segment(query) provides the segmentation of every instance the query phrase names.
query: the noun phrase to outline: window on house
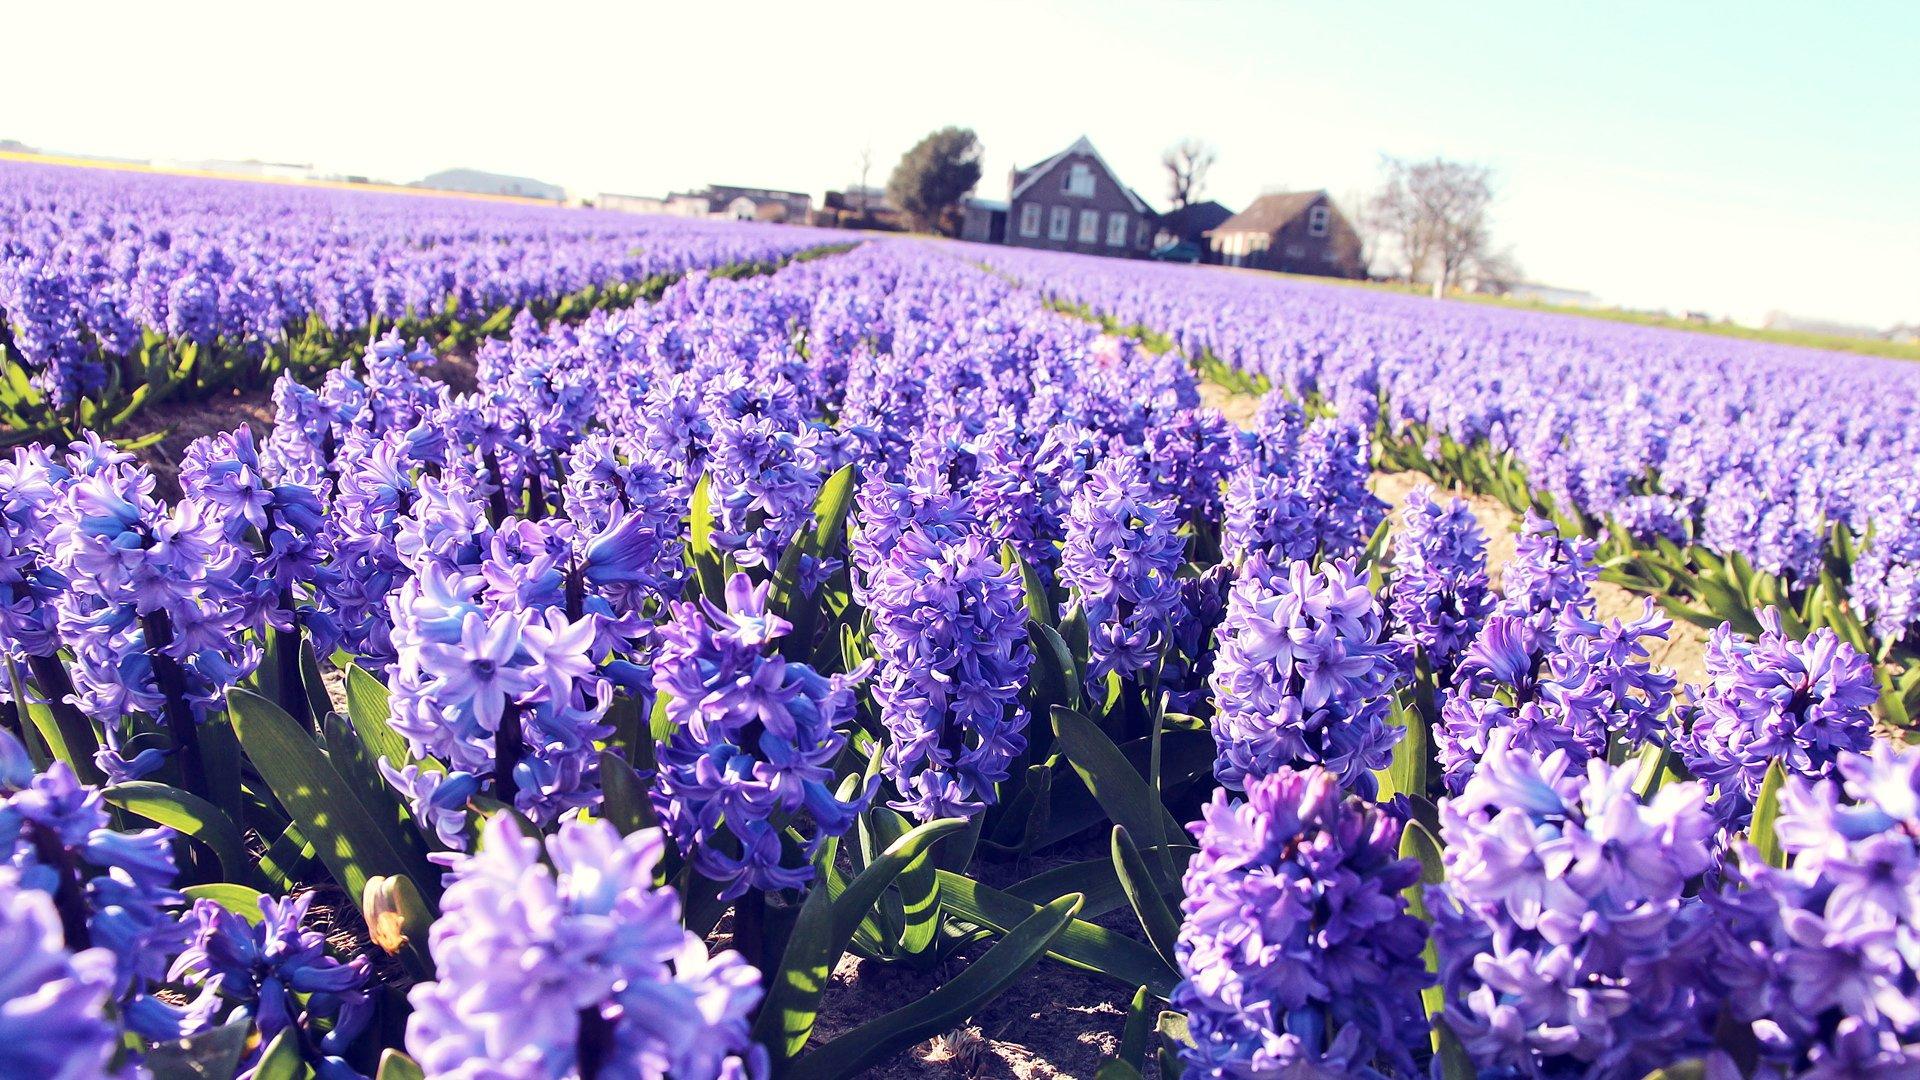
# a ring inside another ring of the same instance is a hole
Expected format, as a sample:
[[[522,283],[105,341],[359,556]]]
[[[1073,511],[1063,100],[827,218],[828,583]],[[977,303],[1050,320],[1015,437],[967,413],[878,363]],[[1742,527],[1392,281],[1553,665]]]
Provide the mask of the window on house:
[[[1327,235],[1330,218],[1330,208],[1322,205],[1312,207],[1309,214],[1308,227],[1309,235],[1317,237]]]
[[[1128,219],[1126,214],[1116,211],[1109,214],[1107,224],[1106,242],[1108,246],[1121,247],[1126,245]]]
[[[1091,167],[1084,163],[1075,162],[1062,177],[1062,191],[1066,194],[1078,197],[1092,197],[1095,193],[1095,178]]]
[[[1148,245],[1148,223],[1142,218],[1137,224],[1135,231],[1134,244],[1135,249],[1145,249]]]
[[[1072,213],[1070,208],[1062,206],[1056,206],[1051,208],[1049,212],[1048,235],[1051,240],[1063,241],[1068,239],[1071,225]]]
[[[1291,244],[1285,247],[1285,254],[1288,259],[1299,259],[1305,256],[1306,250],[1303,245]]]
[[[1080,213],[1077,234],[1077,242],[1087,244],[1099,243],[1100,211],[1092,209],[1083,209]]]
[[[1331,247],[1327,247],[1323,253],[1323,262],[1330,264],[1337,262],[1337,252]]]
[[[1019,227],[1020,236],[1031,238],[1040,236],[1042,207],[1037,204],[1029,203],[1022,206]]]

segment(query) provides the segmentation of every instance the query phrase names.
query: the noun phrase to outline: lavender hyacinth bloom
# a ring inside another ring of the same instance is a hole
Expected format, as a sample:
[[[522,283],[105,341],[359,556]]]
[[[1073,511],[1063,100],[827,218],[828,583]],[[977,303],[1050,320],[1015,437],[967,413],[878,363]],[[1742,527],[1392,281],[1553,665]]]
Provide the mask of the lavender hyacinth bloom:
[[[1211,678],[1216,712],[1211,725],[1218,750],[1214,771],[1221,784],[1236,789],[1283,766],[1324,765],[1345,786],[1369,798],[1377,788],[1372,770],[1386,767],[1402,730],[1387,724],[1391,694],[1399,675],[1393,645],[1381,641],[1381,616],[1375,599],[1350,563],[1335,563],[1316,573],[1307,562],[1293,562],[1282,571],[1257,557],[1243,568],[1230,593]]]
[[[1776,835],[1792,863],[1783,870],[1765,865],[1748,845],[1740,861],[1752,888],[1728,898],[1729,968],[1749,977],[1737,983],[1738,1007],[1772,1064],[1797,1077],[1910,1076],[1920,1071],[1920,751],[1879,741],[1869,755],[1843,754],[1836,763],[1838,780],[1790,777],[1782,789]]]
[[[1731,828],[1739,828],[1750,814],[1771,761],[1780,760],[1788,775],[1814,779],[1829,776],[1840,753],[1865,751],[1872,743],[1872,709],[1880,693],[1871,661],[1823,627],[1798,642],[1782,632],[1776,610],[1760,612],[1763,633],[1749,640],[1724,624],[1710,635],[1704,659],[1707,682],[1691,691],[1691,728],[1674,739],[1688,769],[1715,793],[1715,812]]]
[[[1582,771],[1564,750],[1543,757],[1509,746],[1507,731],[1499,731],[1462,793],[1440,805],[1447,881],[1428,890],[1448,1021],[1483,1076],[1635,1076],[1708,1048],[1718,1003],[1700,975],[1707,967],[1709,908],[1686,894],[1687,882],[1710,867],[1715,823],[1705,807],[1705,792],[1694,782],[1668,784],[1646,803],[1632,791],[1638,770],[1589,760]]]
[[[1422,923],[1408,913],[1403,891],[1419,879],[1418,863],[1398,857],[1400,824],[1383,810],[1344,793],[1336,775],[1319,768],[1283,770],[1250,781],[1244,801],[1217,789],[1192,829],[1201,848],[1186,870],[1177,960],[1183,976],[1172,1005],[1186,1012],[1195,1046],[1181,1050],[1191,1075],[1224,1078],[1287,1076],[1414,1076],[1412,1048],[1426,1040],[1418,994],[1430,980],[1420,957],[1427,938]]]
[[[1498,605],[1499,612],[1529,617],[1542,627],[1550,626],[1563,607],[1588,605],[1591,586],[1599,574],[1592,560],[1598,542],[1588,537],[1562,538],[1551,522],[1528,510],[1518,535],[1514,557],[1503,569],[1503,597]]]
[[[724,609],[707,600],[673,603],[671,621],[660,629],[660,648],[654,667],[654,690],[666,697],[665,711],[673,733],[655,746],[660,772],[651,800],[679,849],[703,876],[723,884],[722,898],[732,900],[750,889],[804,888],[812,879],[811,855],[824,838],[844,834],[873,796],[873,786],[844,803],[831,791],[833,761],[847,741],[839,729],[851,722],[853,702],[848,678],[822,676],[806,664],[790,663],[767,648],[791,630],[791,624],[767,610],[770,583],[756,587],[745,574],[736,574],[727,584]],[[806,810],[815,829],[799,866],[782,865],[781,835],[772,818]],[[738,855],[724,850],[722,831],[737,841]]]
[[[1443,683],[1450,677],[1455,662],[1477,633],[1492,603],[1486,569],[1486,541],[1477,519],[1464,500],[1454,499],[1443,505],[1434,500],[1432,486],[1422,485],[1410,493],[1402,512],[1403,528],[1392,540],[1391,612],[1396,637],[1417,651]]]
[[[503,815],[488,821],[478,853],[451,859],[451,880],[429,940],[438,980],[416,986],[408,995],[414,1011],[407,1025],[406,1047],[430,1078],[514,1077],[518,1080],[721,1080],[765,1076],[766,1052],[749,1039],[749,1016],[761,996],[758,973],[731,950],[711,957],[699,937],[680,926],[680,899],[671,888],[653,884],[664,846],[659,830],[647,829],[623,837],[605,820],[566,820],[544,845],[552,866],[542,860],[542,841],[524,835]]]
[[[1112,456],[1094,467],[1073,495],[1060,575],[1079,605],[1089,627],[1090,657],[1086,679],[1089,690],[1104,685],[1110,673],[1127,678],[1151,665],[1165,645],[1170,622],[1181,600],[1177,576],[1184,549],[1172,500],[1154,498],[1133,460]]]
[[[924,821],[947,816],[969,816],[996,800],[995,786],[1007,778],[1010,761],[1026,746],[1027,711],[1019,699],[1032,658],[1027,639],[1024,587],[1018,569],[1004,567],[984,534],[954,534],[912,526],[898,537],[867,589],[878,670],[873,693],[890,736],[883,761],[884,771],[902,795],[893,805]]]
[[[42,890],[23,886],[17,870],[0,865],[0,956],[6,959],[0,970],[0,1075],[65,1080],[98,1080],[109,1075],[108,1067],[121,1038],[105,1013],[115,989],[114,958],[106,949],[97,947],[69,952],[54,899]]]

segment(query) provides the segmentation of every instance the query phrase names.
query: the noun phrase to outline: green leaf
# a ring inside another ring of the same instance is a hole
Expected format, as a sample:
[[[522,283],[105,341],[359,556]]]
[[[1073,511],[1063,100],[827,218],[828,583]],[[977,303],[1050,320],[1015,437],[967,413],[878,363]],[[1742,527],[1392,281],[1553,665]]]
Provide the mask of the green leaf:
[[[51,656],[30,656],[27,662],[38,692],[38,701],[31,697],[24,703],[27,713],[55,758],[68,764],[83,783],[100,786],[106,779],[93,758],[99,746],[93,725],[66,697],[73,688],[61,658]]]
[[[1783,869],[1787,864],[1786,854],[1780,843],[1777,830],[1780,792],[1785,780],[1784,768],[1781,759],[1776,758],[1769,765],[1755,803],[1749,830],[1750,839],[1757,853],[1766,865]]]
[[[1477,1072],[1470,1056],[1443,1017],[1436,1016],[1433,1020],[1432,1042],[1440,1067],[1440,1080],[1475,1080]]]
[[[691,553],[698,556],[710,555],[713,551],[712,536],[713,519],[711,505],[711,487],[709,478],[704,472],[696,483],[690,498],[689,511],[688,548]]]
[[[1444,883],[1444,863],[1441,846],[1432,832],[1418,820],[1409,820],[1403,829],[1400,851],[1402,858],[1414,858],[1421,866],[1421,877],[1404,890],[1410,913],[1424,922],[1432,923],[1432,915],[1427,903],[1426,887]],[[1445,1005],[1445,989],[1437,983],[1422,990],[1423,1005],[1429,1018],[1437,1020]],[[1429,938],[1423,950],[1423,957],[1429,974],[1437,977],[1440,968],[1436,944]]]
[[[213,852],[227,881],[243,884],[264,884],[248,854],[240,831],[228,816],[211,803],[191,793],[165,784],[147,781],[129,781],[102,789],[102,796],[112,804],[161,825],[167,826],[203,844]]]
[[[890,884],[937,839],[965,827],[962,819],[941,819],[915,827],[886,848],[835,897],[827,897],[828,889],[814,889],[802,906],[754,1027],[754,1037],[779,1058],[790,1058],[805,1046],[813,1027],[819,999],[832,970],[857,927]]]
[[[1148,944],[1077,918],[1050,947],[1050,956],[1070,966],[1112,978],[1126,986],[1145,986],[1158,997],[1169,998],[1180,976]],[[942,906],[953,917],[1002,933],[1039,911],[1043,905],[1002,892],[958,874],[938,872]]]
[[[291,1026],[285,1029],[267,1046],[253,1072],[253,1080],[304,1080],[312,1076],[312,1072],[302,1058],[298,1042],[299,1031]]]
[[[1170,910],[1145,861],[1123,825],[1114,825],[1111,837],[1111,854],[1118,878],[1132,908],[1153,947],[1170,965],[1175,963],[1175,946],[1180,928],[1180,921]]]
[[[398,821],[376,821],[307,732],[273,702],[238,687],[229,693],[228,704],[237,734],[250,760],[340,884],[358,902],[370,877],[388,875],[409,877],[431,903],[439,896],[439,875],[398,836]]]
[[[1147,987],[1142,986],[1137,989],[1130,1005],[1126,1022],[1123,1028],[1117,1059],[1133,1068],[1136,1072],[1145,1067],[1146,1054],[1158,1011],[1154,1006],[1156,1000]]]
[[[1029,621],[1029,637],[1032,645],[1033,661],[1030,669],[1028,691],[1032,712],[1037,715],[1051,715],[1052,708],[1061,707],[1077,709],[1080,703],[1080,690],[1077,671],[1067,645],[1054,628],[1042,622]]]
[[[634,769],[620,756],[610,751],[602,751],[599,756],[599,773],[604,799],[602,813],[624,836],[656,824],[653,810],[645,784]]]
[[[352,722],[355,733],[375,760],[384,759],[397,770],[411,763],[419,764],[423,771],[445,772],[445,766],[430,758],[414,762],[408,742],[391,727],[390,691],[378,679],[357,664],[349,664],[346,669],[346,693],[349,718]]]
[[[379,1062],[375,1080],[425,1080],[425,1074],[421,1067],[408,1055],[396,1049],[388,1048],[383,1053]]]
[[[1057,613],[1049,597],[1044,583],[1037,572],[1020,554],[1010,542],[1004,542],[1002,550],[1002,563],[1009,568],[1018,568],[1023,585],[1024,601],[1030,622],[1050,628],[1057,617]]]
[[[793,1080],[827,1080],[855,1075],[903,1048],[946,1030],[1009,987],[1070,925],[1082,899],[1075,894],[1054,901],[1018,925],[957,977],[919,1000],[858,1027],[802,1058],[787,1075]]]
[[[1052,715],[1057,744],[1112,822],[1126,827],[1129,833],[1152,846],[1161,846],[1183,835],[1181,830],[1142,775],[1105,733],[1091,720],[1072,710],[1056,707]],[[1171,862],[1164,863],[1161,869],[1170,878]]]
[[[1392,758],[1380,794],[1381,801],[1386,801],[1394,794],[1424,797],[1428,791],[1428,764],[1431,757],[1431,730],[1424,716],[1410,703],[1397,694],[1392,707],[1392,718],[1407,732],[1394,746]]]
[[[915,856],[897,878],[893,886],[899,905],[900,922],[893,937],[901,952],[910,955],[923,953],[934,944],[939,928],[938,890],[933,855],[936,845],[929,845],[927,849]],[[887,807],[879,806],[871,811],[877,837],[883,848],[889,848],[906,835],[912,825],[903,816]]]
[[[259,890],[243,885],[227,882],[187,886],[180,891],[190,900],[207,899],[219,904],[222,908],[245,919],[251,924],[259,924],[264,916],[258,905],[265,894]]]
[[[189,1038],[159,1043],[144,1053],[144,1065],[155,1080],[230,1080],[238,1073],[240,1064],[246,1053],[253,1030],[252,1017],[243,1017],[221,1026],[198,1033]]]

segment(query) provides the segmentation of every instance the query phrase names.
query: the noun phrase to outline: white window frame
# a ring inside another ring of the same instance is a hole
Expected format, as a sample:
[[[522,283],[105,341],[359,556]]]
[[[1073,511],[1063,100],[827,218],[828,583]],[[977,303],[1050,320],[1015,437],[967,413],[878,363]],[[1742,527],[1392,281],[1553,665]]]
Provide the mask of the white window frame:
[[[1065,241],[1069,239],[1072,225],[1072,209],[1065,206],[1054,206],[1049,209],[1048,232],[1048,239],[1056,241]]]
[[[1037,238],[1041,231],[1042,207],[1036,203],[1022,204],[1020,215],[1019,226],[1019,234],[1026,238]]]
[[[1080,210],[1076,237],[1077,242],[1083,244],[1097,244],[1100,238],[1101,214],[1097,209],[1088,208]]]
[[[1308,234],[1317,238],[1328,235],[1331,213],[1330,208],[1324,205],[1316,205],[1310,209],[1308,223]]]
[[[1093,198],[1097,190],[1097,180],[1091,165],[1083,162],[1072,162],[1062,176],[1061,190],[1064,194],[1084,198]]]
[[[1128,224],[1128,217],[1124,212],[1113,211],[1108,214],[1106,233],[1106,245],[1112,247],[1123,247],[1127,244]]]

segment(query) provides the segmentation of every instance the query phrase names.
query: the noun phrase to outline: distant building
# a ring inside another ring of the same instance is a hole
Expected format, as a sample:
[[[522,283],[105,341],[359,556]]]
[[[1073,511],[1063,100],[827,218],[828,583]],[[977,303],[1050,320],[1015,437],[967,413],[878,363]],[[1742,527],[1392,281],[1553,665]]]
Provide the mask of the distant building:
[[[1181,261],[1202,261],[1208,250],[1206,233],[1223,224],[1235,215],[1232,210],[1215,201],[1203,201],[1176,208],[1159,216],[1156,223],[1153,247],[1154,258]]]
[[[1148,254],[1155,215],[1140,196],[1120,180],[1084,135],[1065,150],[1027,169],[1013,170],[1003,242],[1013,246],[1137,258]]]
[[[686,216],[804,223],[808,218],[812,203],[811,196],[806,193],[725,185],[710,185],[700,191],[671,193],[666,200],[666,212]]]
[[[559,186],[530,178],[492,173],[466,168],[456,168],[434,173],[410,186],[436,190],[491,195],[515,196],[561,202],[565,201],[565,190]]]
[[[1009,211],[1009,203],[967,196],[961,201],[959,239],[982,243],[1005,243]]]
[[[1206,233],[1214,260],[1228,265],[1331,277],[1358,278],[1365,275],[1358,235],[1324,190],[1263,195],[1247,208]]]
[[[666,202],[664,198],[613,193],[600,193],[595,200],[595,204],[598,208],[631,213],[650,214],[661,214],[666,212]]]
[[[842,191],[827,191],[823,197],[822,208],[858,214],[898,210],[892,204],[884,188],[855,186]]]

